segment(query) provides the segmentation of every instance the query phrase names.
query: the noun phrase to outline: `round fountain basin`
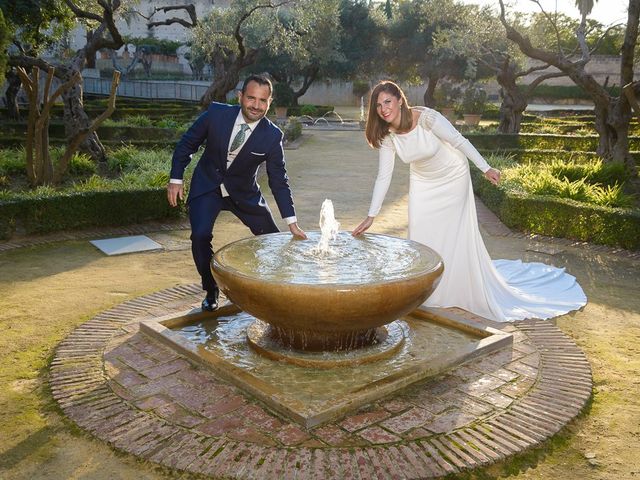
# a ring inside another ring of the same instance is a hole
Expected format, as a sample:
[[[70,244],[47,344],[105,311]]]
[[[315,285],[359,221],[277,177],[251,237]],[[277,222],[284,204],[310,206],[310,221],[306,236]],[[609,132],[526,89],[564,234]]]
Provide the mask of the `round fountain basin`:
[[[414,241],[378,234],[368,234],[355,238],[346,232],[341,232],[330,244],[331,252],[324,254],[314,251],[321,232],[310,232],[306,241],[296,240],[288,233],[277,233],[243,239],[224,246],[212,258],[212,272],[220,288],[231,301],[247,312],[271,325],[271,335],[285,346],[301,350],[341,350],[357,348],[379,342],[386,334],[383,326],[410,312],[424,302],[436,287],[443,270],[442,259],[431,249]]]

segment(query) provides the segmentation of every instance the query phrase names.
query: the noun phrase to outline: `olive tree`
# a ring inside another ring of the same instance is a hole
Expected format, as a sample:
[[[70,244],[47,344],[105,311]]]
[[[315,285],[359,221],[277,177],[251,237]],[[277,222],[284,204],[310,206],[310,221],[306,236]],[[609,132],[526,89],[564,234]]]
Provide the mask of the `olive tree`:
[[[599,83],[585,68],[590,59],[595,48],[590,48],[586,38],[587,26],[587,18],[591,11],[593,0],[577,1],[581,14],[581,21],[575,32],[577,50],[568,50],[556,41],[556,48],[552,49],[537,44],[508,18],[503,0],[499,0],[500,8],[500,20],[504,27],[508,38],[517,45],[521,52],[529,57],[553,66],[567,75],[591,97],[595,106],[595,127],[599,136],[598,154],[606,160],[625,163],[631,170],[636,171],[636,165],[629,153],[629,125],[632,115],[630,99],[637,97],[640,92],[640,81],[634,81],[634,58],[637,41],[640,16],[640,0],[629,0],[625,34],[620,54],[620,82],[627,94],[617,96],[611,93],[606,84]],[[554,30],[554,17],[547,14],[547,20]]]

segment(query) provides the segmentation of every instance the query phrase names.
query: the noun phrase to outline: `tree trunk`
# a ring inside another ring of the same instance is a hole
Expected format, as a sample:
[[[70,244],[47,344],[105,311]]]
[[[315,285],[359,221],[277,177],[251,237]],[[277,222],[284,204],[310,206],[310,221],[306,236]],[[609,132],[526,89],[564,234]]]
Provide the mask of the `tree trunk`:
[[[72,87],[63,94],[63,103],[64,107],[63,120],[65,128],[65,135],[67,139],[71,139],[81,131],[86,129],[91,125],[91,120],[84,110],[82,96],[82,81]],[[106,154],[104,146],[101,143],[96,132],[92,132],[80,145],[80,151],[84,152],[90,155],[95,162],[106,162]]]
[[[436,102],[434,96],[435,90],[440,77],[434,74],[430,74],[427,78],[427,87],[424,93],[423,98],[424,105],[430,108],[435,108]]]
[[[516,82],[518,78],[515,65],[507,59],[502,65],[500,70],[497,75],[497,80],[501,87],[502,102],[500,108],[500,121],[498,129],[499,133],[519,133],[523,114],[528,104],[527,96],[518,89]]]
[[[220,78],[214,80],[200,99],[200,104],[204,109],[213,101],[225,103],[227,102],[226,96],[228,92],[233,90],[236,86],[240,78],[239,73],[233,74],[228,73]]]
[[[215,59],[214,70],[214,80],[200,99],[200,104],[204,109],[213,101],[227,103],[226,95],[236,87],[240,79],[240,71],[244,68],[254,63],[258,52],[257,50],[250,50],[241,58],[232,58],[230,62],[225,61],[229,58],[221,54]]]
[[[86,52],[86,68],[96,69],[96,50],[94,49],[87,48]],[[93,30],[88,29],[86,33],[86,45],[88,46],[92,43],[92,39],[94,34]]]
[[[7,107],[7,113],[9,118],[13,120],[20,120],[20,111],[17,98],[21,87],[21,82],[20,78],[14,70],[15,69],[11,69],[6,72],[7,88],[5,94],[5,100]]]
[[[298,91],[293,91],[293,106],[298,106],[299,105],[298,101],[300,97],[304,95],[308,90],[315,80],[317,76],[319,71],[319,67],[314,65],[307,72],[303,80],[303,83],[301,87]]]

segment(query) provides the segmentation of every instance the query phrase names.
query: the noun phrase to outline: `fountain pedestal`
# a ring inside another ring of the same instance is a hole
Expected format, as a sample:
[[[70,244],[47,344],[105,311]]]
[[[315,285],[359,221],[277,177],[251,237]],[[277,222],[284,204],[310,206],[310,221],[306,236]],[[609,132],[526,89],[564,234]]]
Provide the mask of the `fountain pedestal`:
[[[372,345],[384,341],[387,335],[385,325],[409,313],[423,303],[435,288],[444,268],[441,258],[431,249],[416,242],[384,235],[366,234],[360,239],[342,231],[331,245],[336,251],[326,256],[314,254],[308,242],[294,240],[288,232],[248,238],[226,245],[215,254],[212,261],[212,272],[220,288],[231,301],[246,312],[270,325],[267,335],[284,347],[305,351],[346,351]],[[319,236],[319,232],[307,234],[312,242]]]
[[[441,258],[430,249],[418,243],[383,235],[366,235],[356,238],[345,232],[339,233],[330,244],[333,250],[325,257],[312,247],[320,232],[310,232],[308,242],[294,240],[289,233],[266,235],[244,239],[221,248],[213,257],[212,272],[221,289],[231,301],[214,312],[189,312],[152,322],[141,322],[141,328],[191,358],[212,368],[218,375],[260,399],[275,410],[309,428],[337,417],[418,381],[443,372],[461,362],[511,344],[512,336],[441,311],[420,306],[436,286],[443,269]]]

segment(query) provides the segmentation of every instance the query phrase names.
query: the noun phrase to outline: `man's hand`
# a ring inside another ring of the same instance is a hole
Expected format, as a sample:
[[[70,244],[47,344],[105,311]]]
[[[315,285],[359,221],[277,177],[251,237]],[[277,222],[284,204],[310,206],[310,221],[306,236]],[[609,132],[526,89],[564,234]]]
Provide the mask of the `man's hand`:
[[[492,184],[497,185],[499,184],[501,174],[499,170],[492,168],[491,168],[485,172],[484,175],[487,180],[489,180]]]
[[[354,237],[360,235],[370,228],[373,223],[374,219],[374,217],[369,216],[351,232]]]
[[[167,188],[167,196],[170,206],[175,207],[178,205],[178,198],[180,201],[184,200],[184,188],[183,184],[172,183],[168,183]]]
[[[292,223],[288,225],[291,233],[293,234],[293,236],[299,239],[306,240],[307,236],[305,232],[296,224],[298,223]]]

